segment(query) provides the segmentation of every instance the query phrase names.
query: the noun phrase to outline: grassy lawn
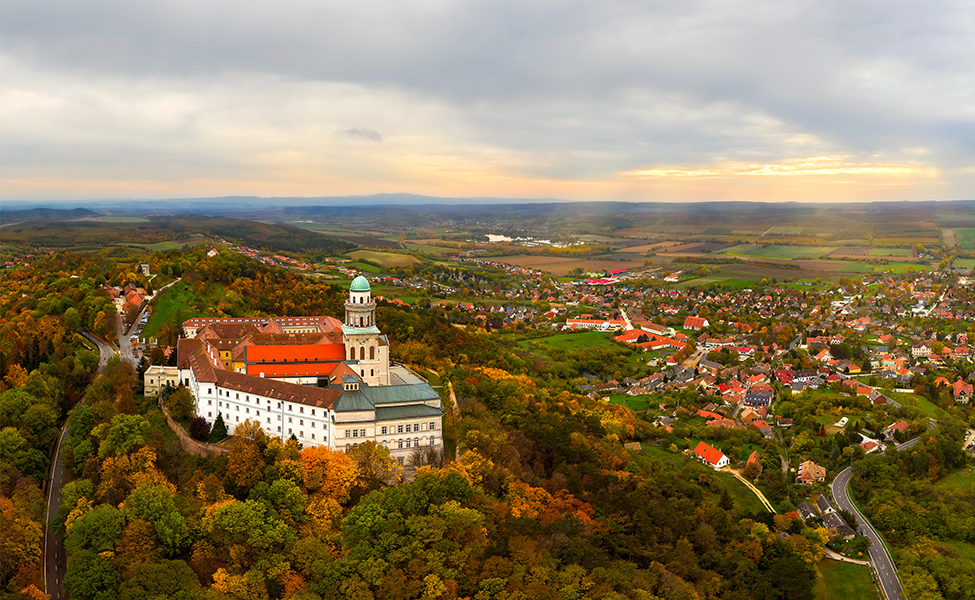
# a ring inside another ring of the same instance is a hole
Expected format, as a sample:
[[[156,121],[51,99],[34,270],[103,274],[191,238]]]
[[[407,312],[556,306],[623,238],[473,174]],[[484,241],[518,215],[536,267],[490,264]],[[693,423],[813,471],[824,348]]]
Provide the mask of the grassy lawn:
[[[595,331],[585,331],[578,333],[564,333],[551,336],[517,342],[522,348],[530,349],[532,344],[539,344],[546,348],[558,348],[574,349],[600,347],[605,348],[615,348],[620,347],[613,341],[611,333]]]
[[[971,269],[975,268],[975,258],[959,258],[954,261],[953,266],[957,268],[962,268]]]
[[[946,492],[975,494],[975,468],[965,467],[941,479],[935,484],[938,489]],[[975,546],[970,547],[975,551]]]
[[[674,287],[683,289],[700,286],[706,286],[712,284],[718,284],[741,289],[753,286],[754,284],[762,278],[751,279],[747,279],[726,275],[717,274],[688,280],[677,283]]]
[[[662,446],[655,446],[641,442],[641,446],[645,455],[649,457],[655,457],[667,463],[678,465],[683,465],[688,459],[683,453],[672,453]]]
[[[178,310],[183,321],[190,318],[212,316],[201,310],[194,309],[192,306],[198,299],[214,305],[223,294],[224,286],[215,286],[215,292],[210,298],[198,298],[194,293],[191,286],[179,282],[164,291],[154,300],[152,314],[143,331],[142,337],[149,337],[158,338],[159,329],[165,324],[174,322]]]
[[[614,394],[609,397],[608,401],[613,404],[624,406],[632,410],[646,410],[658,407],[663,397],[651,395],[645,395],[631,396],[624,394]]]
[[[947,414],[944,410],[938,407],[925,398],[914,394],[900,393],[894,393],[892,397],[906,407],[913,407],[919,409],[923,416],[936,419],[942,418]]]
[[[739,480],[732,475],[727,473],[716,473],[716,479],[723,489],[727,491],[737,507],[745,511],[762,513],[768,511],[756,495],[750,490]]]
[[[869,567],[830,560],[821,560],[818,566],[819,572],[823,576],[815,581],[814,590],[816,600],[879,600]]]
[[[972,564],[975,564],[975,544],[973,544],[952,540],[939,540],[938,543],[948,547],[958,553],[958,558],[962,559]]]

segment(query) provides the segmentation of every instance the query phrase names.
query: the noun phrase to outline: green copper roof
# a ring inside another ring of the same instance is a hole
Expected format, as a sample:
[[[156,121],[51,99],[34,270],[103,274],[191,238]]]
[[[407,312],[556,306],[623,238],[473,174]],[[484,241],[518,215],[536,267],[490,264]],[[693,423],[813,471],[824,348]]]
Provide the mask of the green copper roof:
[[[370,285],[367,279],[360,275],[355,278],[351,284],[350,291],[357,292],[361,292],[370,291]]]

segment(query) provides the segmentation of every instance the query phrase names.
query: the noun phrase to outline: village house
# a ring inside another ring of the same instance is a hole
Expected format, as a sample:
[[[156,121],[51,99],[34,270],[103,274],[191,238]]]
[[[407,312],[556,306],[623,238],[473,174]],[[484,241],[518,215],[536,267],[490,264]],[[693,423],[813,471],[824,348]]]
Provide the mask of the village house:
[[[694,453],[703,463],[707,464],[715,469],[720,469],[729,464],[730,460],[723,453],[704,442],[702,440],[695,449]]]
[[[825,481],[826,474],[827,472],[825,468],[818,465],[811,460],[807,460],[799,465],[796,480],[796,484],[811,485],[814,483],[819,483]]]
[[[895,434],[905,434],[909,428],[908,422],[904,420],[900,420],[884,429],[883,433],[887,441],[895,441]]]

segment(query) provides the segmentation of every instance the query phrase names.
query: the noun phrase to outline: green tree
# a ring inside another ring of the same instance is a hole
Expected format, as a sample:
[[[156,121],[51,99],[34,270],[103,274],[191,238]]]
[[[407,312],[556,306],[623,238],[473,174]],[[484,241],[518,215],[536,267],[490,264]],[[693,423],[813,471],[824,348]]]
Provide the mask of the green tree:
[[[150,430],[150,425],[147,419],[140,415],[119,414],[112,418],[108,432],[99,449],[99,456],[104,457],[114,455],[118,456],[127,453],[132,449],[145,443]]]
[[[175,504],[172,491],[166,486],[143,483],[135,487],[122,506],[122,510],[130,520],[142,520],[151,523],[165,551],[170,555],[176,553],[186,543],[188,536],[188,529],[184,518]]]
[[[178,421],[187,421],[194,416],[195,408],[194,399],[189,389],[181,384],[176,390],[167,395],[165,402],[166,406],[172,417]]]
[[[75,552],[68,561],[67,570],[63,581],[65,589],[77,600],[112,600],[116,599],[115,588],[119,580],[119,574],[109,561],[101,557],[94,551],[85,549]]]
[[[194,600],[205,597],[200,590],[200,584],[197,576],[187,563],[181,560],[163,560],[157,563],[144,563],[133,566],[129,571],[125,580],[119,588],[119,600]]]
[[[69,307],[64,314],[64,322],[66,327],[70,330],[75,331],[79,331],[81,326],[81,317],[78,311],[73,307]]]
[[[113,506],[105,504],[99,504],[72,522],[70,531],[64,541],[65,547],[70,554],[83,549],[101,552],[114,550],[117,541],[121,533],[125,518],[121,511]]]
[[[225,439],[228,434],[227,428],[221,413],[218,412],[218,416],[213,425],[210,435],[210,442],[219,442]]]

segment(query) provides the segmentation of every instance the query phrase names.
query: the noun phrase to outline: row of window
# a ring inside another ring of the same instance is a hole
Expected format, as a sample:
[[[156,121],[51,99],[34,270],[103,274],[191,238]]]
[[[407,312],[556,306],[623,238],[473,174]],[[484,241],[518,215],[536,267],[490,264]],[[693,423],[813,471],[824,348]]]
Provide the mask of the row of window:
[[[393,426],[382,426],[380,435],[386,435],[419,432],[421,431],[421,423]],[[345,429],[345,438],[366,437],[366,429]],[[427,427],[430,431],[436,430],[436,421],[430,421]]]
[[[382,441],[381,444],[387,447],[391,447],[394,443],[397,449],[409,449],[412,447],[421,447],[420,438],[413,438],[415,439],[396,440],[395,442],[387,441]],[[429,441],[429,446],[437,446],[437,438],[434,436],[430,436]],[[353,447],[358,447],[359,443],[346,443],[346,452],[350,451]]]
[[[218,388],[218,396],[226,396],[229,400],[230,396],[230,391],[225,393],[222,389]],[[299,405],[298,410],[299,414],[304,414],[305,410],[305,406]],[[289,403],[287,410],[290,412],[294,412],[293,404]],[[311,416],[316,416],[316,408],[310,408],[310,412]],[[276,409],[282,409],[282,402],[277,402]],[[262,400],[259,398],[255,398],[255,402],[260,406]],[[212,396],[212,388],[207,388],[207,394]],[[235,400],[240,400],[240,394],[235,392]],[[267,400],[269,411],[271,408],[272,400]],[[250,402],[250,398],[249,395],[245,395],[245,402]],[[208,400],[208,404],[212,406],[212,400]]]
[[[375,360],[376,356],[376,346],[369,346],[369,360]],[[364,346],[359,348],[358,360],[365,360],[366,355],[366,351]],[[354,347],[349,349],[349,360],[352,361],[356,360],[356,351]]]
[[[421,431],[421,426],[420,422],[415,424],[408,424],[389,427],[385,426],[381,427],[381,435],[387,435],[395,433],[404,433],[404,427],[405,429],[405,433],[417,432]],[[433,421],[428,423],[428,429],[432,431],[436,429],[436,422]]]

